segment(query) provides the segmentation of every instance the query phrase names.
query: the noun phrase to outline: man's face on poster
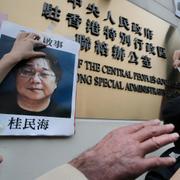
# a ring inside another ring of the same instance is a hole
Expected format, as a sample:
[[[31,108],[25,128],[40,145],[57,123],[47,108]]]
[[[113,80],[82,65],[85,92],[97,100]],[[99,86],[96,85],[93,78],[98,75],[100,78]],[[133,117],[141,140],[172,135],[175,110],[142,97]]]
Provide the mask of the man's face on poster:
[[[32,100],[38,100],[36,101],[42,100],[46,100],[50,98],[57,86],[55,73],[54,73],[50,67],[48,60],[43,58],[34,58],[36,59],[29,60],[24,66],[19,69],[16,78],[16,87],[18,95],[19,96],[21,96],[21,98]]]

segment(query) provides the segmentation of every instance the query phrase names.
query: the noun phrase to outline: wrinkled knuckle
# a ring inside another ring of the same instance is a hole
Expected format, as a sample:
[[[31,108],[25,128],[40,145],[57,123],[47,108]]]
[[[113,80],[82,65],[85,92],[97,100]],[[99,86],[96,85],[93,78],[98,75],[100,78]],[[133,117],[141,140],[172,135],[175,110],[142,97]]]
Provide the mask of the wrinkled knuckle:
[[[150,136],[153,137],[156,135],[157,131],[155,128],[151,128],[150,131]]]
[[[155,148],[158,149],[161,147],[161,144],[158,142],[156,137],[152,137],[151,140]]]
[[[161,166],[162,162],[160,158],[156,158],[155,165],[155,167],[157,167]]]
[[[148,127],[147,123],[147,121],[145,125],[145,122],[143,125],[142,123],[142,128],[144,128]]]

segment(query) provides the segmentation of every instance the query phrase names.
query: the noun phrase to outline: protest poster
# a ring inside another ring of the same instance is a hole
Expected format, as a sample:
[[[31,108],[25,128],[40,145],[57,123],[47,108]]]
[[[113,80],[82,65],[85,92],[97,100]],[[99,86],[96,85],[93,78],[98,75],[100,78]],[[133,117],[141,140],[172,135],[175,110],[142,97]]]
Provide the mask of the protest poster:
[[[38,135],[47,136],[69,136],[74,134],[75,128],[75,107],[76,85],[77,65],[78,61],[79,45],[77,42],[58,35],[44,32],[37,32],[34,30],[5,20],[2,24],[0,31],[0,58],[1,58],[10,51],[15,41],[18,34],[22,32],[35,32],[40,36],[40,40],[47,46],[42,49],[38,49],[38,51],[43,51],[46,55],[45,57],[37,58],[33,58],[21,61],[16,65],[13,68],[7,75],[0,85],[0,135],[17,135],[22,136],[27,135],[34,136]]]

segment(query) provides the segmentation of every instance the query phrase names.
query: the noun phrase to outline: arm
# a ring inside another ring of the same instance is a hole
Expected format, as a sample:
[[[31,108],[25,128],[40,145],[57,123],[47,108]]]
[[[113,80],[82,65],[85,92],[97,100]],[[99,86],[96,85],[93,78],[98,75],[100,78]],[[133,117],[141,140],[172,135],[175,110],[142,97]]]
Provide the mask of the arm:
[[[173,142],[177,140],[179,136],[177,133],[171,133],[175,127],[172,125],[161,125],[159,121],[151,121],[144,123],[129,126],[116,129],[111,132],[100,141],[99,143],[76,158],[69,162],[70,164],[79,170],[86,176],[88,180],[112,180],[119,179],[124,180],[133,179],[144,173],[146,171],[156,167],[172,165],[175,161],[175,159],[170,157],[157,157],[145,158],[145,155],[156,150],[165,145]]]
[[[40,39],[39,35],[38,35],[34,33],[27,33],[23,32],[18,35],[10,52],[4,55],[0,61],[0,83],[1,83],[11,69],[19,62],[23,60],[26,60],[35,57],[40,57],[45,56],[45,53],[38,51],[34,51],[34,48],[41,47],[45,47],[45,45],[38,40]]]
[[[75,168],[69,164],[65,164],[63,165],[62,165],[50,171],[35,179],[36,180],[88,180],[82,173]]]

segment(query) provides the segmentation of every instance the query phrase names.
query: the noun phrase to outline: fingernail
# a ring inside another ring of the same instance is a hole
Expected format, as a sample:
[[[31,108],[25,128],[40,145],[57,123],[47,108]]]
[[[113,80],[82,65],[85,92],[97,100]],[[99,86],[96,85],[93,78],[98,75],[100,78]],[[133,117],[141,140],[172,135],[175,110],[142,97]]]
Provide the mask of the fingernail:
[[[156,119],[148,121],[153,124],[160,124],[161,121],[159,119]]]
[[[176,158],[172,157],[171,158],[172,162],[175,163],[176,162]]]
[[[179,138],[179,134],[178,133],[174,133],[173,132],[172,137],[177,138]]]
[[[158,122],[162,122],[158,119],[155,119],[151,121]]]
[[[166,124],[165,126],[169,128],[174,128],[174,125],[172,124]]]

